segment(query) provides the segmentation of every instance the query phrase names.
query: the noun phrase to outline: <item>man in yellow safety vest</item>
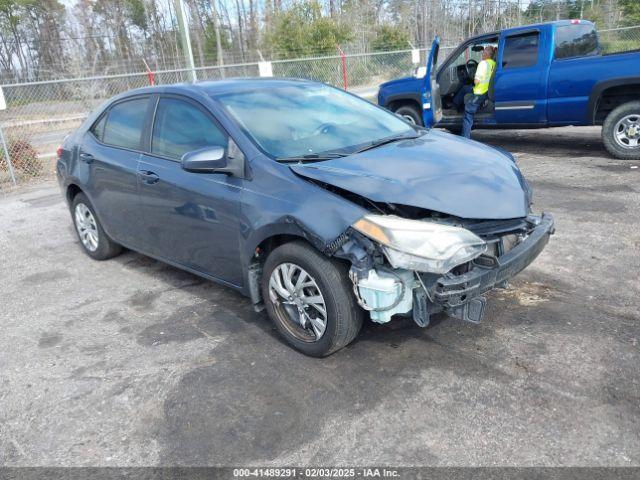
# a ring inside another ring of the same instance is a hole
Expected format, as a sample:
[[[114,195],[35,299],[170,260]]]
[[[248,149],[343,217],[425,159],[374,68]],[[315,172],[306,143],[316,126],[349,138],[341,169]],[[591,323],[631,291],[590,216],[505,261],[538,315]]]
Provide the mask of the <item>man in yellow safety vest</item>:
[[[465,108],[463,120],[463,128],[462,132],[464,137],[469,138],[473,124],[474,116],[477,111],[483,104],[487,98],[487,94],[492,76],[497,64],[493,58],[496,50],[494,46],[488,46],[484,48],[482,55],[482,60],[477,67],[474,79],[473,94],[465,99]]]

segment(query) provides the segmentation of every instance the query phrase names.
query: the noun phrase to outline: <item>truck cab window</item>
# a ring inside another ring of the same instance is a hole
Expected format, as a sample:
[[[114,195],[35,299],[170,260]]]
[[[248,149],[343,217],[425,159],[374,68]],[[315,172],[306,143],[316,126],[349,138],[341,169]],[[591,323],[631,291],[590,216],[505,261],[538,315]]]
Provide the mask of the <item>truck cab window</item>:
[[[497,38],[491,38],[471,43],[464,48],[450,65],[454,67],[467,64],[470,59],[478,63],[482,60],[482,53],[485,47],[492,46],[497,49],[498,45]]]
[[[502,65],[503,69],[527,67],[535,65],[538,59],[539,32],[530,32],[523,34],[510,36],[505,39],[504,50],[502,60]]]
[[[593,25],[587,24],[582,25],[569,25],[557,27],[555,33],[555,59],[559,59],[599,55],[599,46],[597,34]]]

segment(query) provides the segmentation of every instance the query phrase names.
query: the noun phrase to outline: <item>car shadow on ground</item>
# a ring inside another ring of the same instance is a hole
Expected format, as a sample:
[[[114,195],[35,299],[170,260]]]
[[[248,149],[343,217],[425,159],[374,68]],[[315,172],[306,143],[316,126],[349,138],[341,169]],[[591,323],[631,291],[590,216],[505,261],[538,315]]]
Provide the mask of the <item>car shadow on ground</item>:
[[[544,130],[544,137],[541,130],[532,129],[526,130],[503,130],[487,129],[473,130],[472,139],[491,145],[500,147],[512,152],[539,156],[558,157],[600,157],[613,159],[605,149],[600,136],[600,129],[592,128],[576,129],[568,135],[565,129],[561,128],[557,130],[551,129]]]
[[[472,382],[489,380],[507,385],[513,382],[513,376],[497,366],[500,361],[479,351],[487,335],[491,338],[493,326],[478,328],[437,314],[428,328],[420,328],[409,318],[398,317],[388,324],[380,325],[366,320],[358,338],[349,346],[329,357],[322,359],[306,357],[285,344],[264,312],[256,313],[249,300],[230,288],[218,285],[136,253],[129,252],[116,259],[125,268],[135,268],[162,280],[166,287],[146,294],[135,293],[129,300],[129,308],[146,310],[156,322],[134,334],[141,347],[150,349],[162,344],[190,341],[206,337],[213,339],[224,337],[224,341],[212,347],[207,361],[194,367],[181,377],[164,401],[164,421],[157,425],[162,445],[162,464],[242,464],[249,461],[272,459],[320,439],[325,428],[338,428],[342,418],[356,418],[374,410],[384,402],[417,393],[425,375],[472,377]],[[193,295],[193,305],[176,308],[167,315],[155,310],[154,298],[171,289],[183,289]],[[419,454],[434,464],[438,460],[425,446]],[[328,460],[338,454],[329,447],[321,452]]]
[[[618,390],[610,388],[614,378],[603,378],[593,382],[574,382],[575,368],[569,365],[561,345],[575,343],[576,334],[582,343],[611,338],[611,315],[604,310],[594,313],[592,305],[576,300],[575,286],[548,274],[527,270],[517,277],[511,290],[490,293],[486,321],[474,326],[437,314],[427,329],[420,328],[409,318],[399,317],[382,326],[367,320],[354,343],[322,360],[304,356],[285,344],[264,312],[256,313],[249,300],[232,290],[130,251],[114,260],[163,283],[153,291],[133,292],[125,307],[145,312],[147,323],[142,329],[129,331],[137,343],[152,354],[154,346],[211,339],[211,347],[206,358],[193,363],[163,398],[163,417],[152,427],[161,448],[159,463],[175,465],[238,465],[282,459],[293,452],[315,465],[340,459],[346,441],[353,459],[359,450],[358,434],[370,439],[374,430],[387,446],[377,457],[400,461],[420,458],[423,463],[436,464],[441,461],[424,440],[408,448],[398,438],[442,430],[439,418],[462,418],[472,404],[480,406],[490,424],[506,412],[514,425],[530,425],[527,410],[514,410],[513,404],[527,404],[559,422],[576,410],[576,399],[595,398],[603,404],[615,404]],[[590,132],[557,139],[547,134],[543,143],[534,131],[479,131],[476,139],[521,154],[561,157],[593,156],[609,160],[597,136]],[[605,211],[623,211],[619,201],[592,198],[595,186],[564,185],[560,180],[538,178],[545,202],[562,214],[580,207],[586,220]],[[176,288],[190,293],[192,304],[170,308],[162,304],[162,294]],[[623,378],[633,378],[631,362],[623,364]],[[589,362],[577,348],[566,351],[582,362]],[[608,190],[615,187],[623,193],[630,187],[621,184],[602,186]],[[551,414],[542,405],[555,405]],[[623,398],[634,397],[629,387]]]

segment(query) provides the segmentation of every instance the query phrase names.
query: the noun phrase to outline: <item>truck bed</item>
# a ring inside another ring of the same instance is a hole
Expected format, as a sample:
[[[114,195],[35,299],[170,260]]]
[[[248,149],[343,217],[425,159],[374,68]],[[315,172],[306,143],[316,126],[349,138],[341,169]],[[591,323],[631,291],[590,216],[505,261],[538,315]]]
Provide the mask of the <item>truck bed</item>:
[[[634,51],[608,54],[551,61],[547,90],[548,105],[547,116],[549,125],[590,124],[594,121],[592,114],[595,106],[593,102],[599,98],[602,91],[609,86],[620,85],[635,78],[640,80],[640,51]],[[595,120],[597,124],[609,112],[605,110],[599,113],[600,118]]]

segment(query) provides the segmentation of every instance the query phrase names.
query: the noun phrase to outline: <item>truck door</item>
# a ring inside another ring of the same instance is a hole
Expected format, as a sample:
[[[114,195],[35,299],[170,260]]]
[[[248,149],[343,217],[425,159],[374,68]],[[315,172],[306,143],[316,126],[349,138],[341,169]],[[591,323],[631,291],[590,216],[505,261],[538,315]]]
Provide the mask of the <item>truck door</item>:
[[[421,97],[423,112],[423,121],[425,127],[431,127],[440,121],[442,117],[441,100],[438,85],[436,79],[436,67],[440,42],[439,36],[435,36],[427,61],[427,71],[422,84],[421,91]]]
[[[495,117],[498,124],[545,124],[547,120],[546,116],[547,108],[546,87],[548,72],[548,61],[543,52],[547,51],[546,37],[537,29],[519,31],[503,36],[500,40],[498,55],[498,63],[494,89]]]

